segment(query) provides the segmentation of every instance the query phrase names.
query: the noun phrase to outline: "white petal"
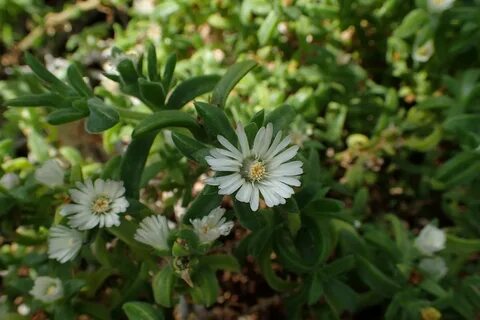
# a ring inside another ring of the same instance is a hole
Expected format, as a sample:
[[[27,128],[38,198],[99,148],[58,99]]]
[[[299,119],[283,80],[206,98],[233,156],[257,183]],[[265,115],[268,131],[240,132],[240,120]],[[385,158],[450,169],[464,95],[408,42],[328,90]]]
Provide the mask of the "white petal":
[[[236,199],[242,202],[247,202],[247,204],[250,200],[252,191],[253,191],[253,188],[251,183],[245,182],[240,189],[236,194]]]
[[[237,125],[236,132],[240,146],[241,151],[244,158],[249,156],[250,155],[250,151],[247,137],[244,129],[242,124],[238,123]]]

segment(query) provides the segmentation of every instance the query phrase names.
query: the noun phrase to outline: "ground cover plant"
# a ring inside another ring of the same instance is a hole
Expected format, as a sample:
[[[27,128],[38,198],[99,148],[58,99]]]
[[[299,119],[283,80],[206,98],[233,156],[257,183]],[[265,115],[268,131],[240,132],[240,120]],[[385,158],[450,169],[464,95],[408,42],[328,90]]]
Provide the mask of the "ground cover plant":
[[[140,319],[478,319],[480,315],[480,2],[473,0],[323,0],[215,0],[88,0],[82,1],[0,0],[0,102],[2,106],[0,145],[0,319]]]

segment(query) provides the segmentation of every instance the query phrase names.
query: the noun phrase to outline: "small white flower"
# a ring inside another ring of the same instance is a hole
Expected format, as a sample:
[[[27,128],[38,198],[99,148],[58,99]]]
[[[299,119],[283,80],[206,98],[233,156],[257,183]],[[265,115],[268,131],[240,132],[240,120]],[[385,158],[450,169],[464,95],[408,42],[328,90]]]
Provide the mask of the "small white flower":
[[[40,276],[35,279],[33,287],[29,293],[36,299],[41,301],[45,303],[50,303],[58,300],[63,297],[63,288],[61,280],[57,278],[53,278],[46,276]]]
[[[273,140],[273,127],[270,122],[266,127],[261,127],[255,137],[252,148],[250,148],[246,134],[242,125],[237,125],[236,133],[240,147],[240,151],[225,138],[219,135],[218,140],[225,149],[217,148],[211,150],[210,155],[205,158],[213,171],[230,174],[211,178],[206,182],[211,185],[217,185],[219,189],[219,194],[228,195],[235,193],[238,201],[249,203],[252,210],[256,211],[259,207],[259,192],[263,197],[267,206],[272,207],[279,204],[284,204],[294,193],[292,186],[300,186],[299,175],[303,174],[302,161],[290,161],[297,153],[299,146],[292,146],[284,150],[291,142],[289,135],[282,140],[282,132],[278,132]]]
[[[421,62],[427,62],[432,56],[434,52],[434,44],[432,40],[429,40],[420,46],[414,46],[414,50],[412,54],[412,57],[414,61]]]
[[[456,0],[428,0],[427,3],[428,7],[431,12],[440,13],[452,7],[455,1]]]
[[[446,241],[446,236],[444,231],[432,225],[426,225],[421,231],[415,240],[414,246],[423,254],[430,256],[434,253],[444,249]]]
[[[58,161],[54,159],[48,160],[35,171],[35,179],[39,182],[47,186],[52,188],[58,186],[64,185],[64,179],[65,171],[60,165]]]
[[[85,183],[76,182],[77,189],[70,189],[69,192],[74,204],[68,204],[63,207],[60,212],[63,216],[68,216],[70,226],[81,230],[91,229],[97,226],[102,227],[110,227],[120,225],[120,218],[118,214],[126,211],[129,204],[124,196],[125,190],[122,181],[117,181],[97,179],[94,183],[90,180],[85,181]]]
[[[229,234],[234,225],[233,221],[226,222],[226,218],[224,217],[225,209],[218,207],[211,211],[208,215],[200,219],[190,220],[195,232],[199,238],[201,243],[208,243],[212,242],[217,239],[221,236],[225,236]]]
[[[23,303],[18,306],[17,311],[21,316],[26,316],[30,313],[31,309],[30,308],[27,304]]]
[[[145,244],[149,245],[158,250],[163,251],[169,249],[167,241],[168,236],[170,231],[167,220],[164,216],[159,215],[155,215],[144,218],[141,222],[134,236],[135,240]]]
[[[444,259],[440,257],[436,257],[432,258],[425,258],[420,261],[419,265],[419,269],[421,270],[432,277],[433,279],[437,280],[437,281],[441,279],[447,274],[448,270],[447,266]]]
[[[19,176],[14,173],[5,173],[0,180],[0,185],[4,187],[5,189],[10,190],[18,186],[20,182]]]
[[[75,258],[82,246],[83,240],[83,234],[78,231],[61,225],[57,225],[50,228],[49,232],[48,245],[48,255],[50,259],[54,259],[60,262],[60,263],[64,263]]]

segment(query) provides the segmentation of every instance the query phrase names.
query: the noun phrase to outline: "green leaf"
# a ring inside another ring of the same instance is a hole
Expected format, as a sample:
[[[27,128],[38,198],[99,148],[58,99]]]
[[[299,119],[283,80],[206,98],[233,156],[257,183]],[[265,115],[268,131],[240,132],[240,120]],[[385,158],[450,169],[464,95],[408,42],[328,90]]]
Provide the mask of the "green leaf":
[[[247,203],[240,202],[234,198],[233,206],[234,204],[234,210],[239,221],[242,226],[253,231],[261,229],[265,224],[265,220],[260,211],[255,212],[250,209],[250,205]]]
[[[5,101],[3,105],[13,107],[58,107],[58,102],[63,99],[59,94],[53,93],[42,93],[44,94],[26,95],[17,98]]]
[[[75,64],[72,64],[68,67],[67,72],[68,80],[73,87],[79,94],[84,96],[87,97],[93,97],[94,95],[92,89],[87,85],[83,79],[81,72]]]
[[[283,231],[278,230],[274,235],[274,249],[283,265],[286,268],[297,273],[306,273],[311,271],[314,265],[308,264],[298,251],[292,238],[289,232]]]
[[[166,92],[168,92],[171,86],[172,82],[173,75],[176,65],[177,58],[175,53],[171,53],[168,57],[165,65],[163,77],[163,81],[162,82]]]
[[[162,306],[167,307],[171,307],[174,305],[173,296],[174,287],[177,280],[177,277],[174,272],[171,265],[166,266],[157,273],[153,279],[152,284],[155,302]]]
[[[463,152],[459,153],[450,159],[440,167],[434,176],[435,180],[441,183],[440,188],[449,188],[456,185],[466,183],[476,178],[480,169],[480,155],[474,152]]]
[[[220,290],[217,278],[214,271],[207,268],[202,268],[197,270],[192,278],[193,288],[190,288],[190,292],[192,297],[195,302],[203,304],[208,307],[215,303],[219,294]]]
[[[324,292],[323,283],[323,279],[317,274],[319,273],[314,273],[306,282],[306,286],[308,286],[308,299],[307,301],[309,305],[311,305],[315,303],[320,299]]]
[[[424,24],[428,18],[428,13],[424,10],[420,8],[414,10],[409,12],[409,13],[403,20],[400,26],[395,30],[393,35],[400,38],[406,38],[416,33]]]
[[[121,61],[117,64],[117,69],[124,84],[131,85],[135,85],[137,82],[138,77],[139,79],[139,74],[138,74],[134,64],[130,59],[125,59]]]
[[[27,52],[25,55],[25,60],[35,74],[42,80],[51,85],[53,89],[61,93],[65,93],[69,94],[72,93],[72,89],[69,87],[49,71],[45,67],[41,62],[34,57],[34,56]]]
[[[265,279],[271,288],[277,291],[283,292],[293,288],[294,286],[293,284],[281,278],[277,275],[273,269],[271,260],[270,259],[270,253],[266,252],[265,254],[262,254],[258,261],[259,266]]]
[[[254,115],[250,121],[251,123],[255,123],[257,126],[259,128],[263,126],[265,116],[265,112],[264,109],[262,109]]]
[[[222,109],[224,107],[228,96],[231,91],[236,84],[252,69],[256,66],[256,62],[247,60],[247,61],[238,62],[229,68],[224,76],[222,77],[213,90],[212,96],[211,103],[218,106]]]
[[[157,67],[157,56],[155,47],[153,43],[149,42],[147,52],[147,66],[148,76],[151,82],[152,81],[156,81],[160,80]]]
[[[144,302],[130,302],[123,304],[122,308],[129,320],[163,320],[164,316],[162,311],[153,307],[151,304]]]
[[[190,223],[190,219],[202,218],[210,213],[210,211],[219,206],[221,203],[223,196],[218,194],[218,189],[214,186],[206,185],[202,191],[195,199],[191,204],[189,208],[182,219],[184,223]]]
[[[140,93],[142,98],[152,107],[156,109],[160,109],[160,108],[164,107],[165,97],[165,92],[163,86],[160,82],[153,82],[146,80],[142,78],[139,78],[138,81]]]
[[[467,255],[480,251],[480,239],[467,239],[461,238],[447,233],[447,241],[446,250],[453,253]]]
[[[162,129],[170,127],[181,127],[186,128],[190,130],[194,136],[199,137],[204,135],[202,130],[195,119],[187,113],[175,110],[165,110],[163,111],[159,111],[153,114],[139,123],[132,134],[132,138],[137,138],[141,136],[146,135],[153,133],[157,133]]]
[[[83,118],[87,116],[89,114],[87,113],[81,112],[74,109],[60,109],[54,111],[47,115],[46,119],[49,124],[54,125],[58,125],[75,121]]]
[[[230,255],[224,254],[217,254],[215,255],[203,256],[199,258],[200,264],[204,264],[214,271],[218,270],[222,270],[236,272],[240,272],[240,266],[236,258]]]
[[[478,125],[480,122],[480,114],[462,114],[447,118],[447,120],[443,123],[443,127],[448,130],[454,132],[474,132],[480,135],[480,126]]]
[[[90,111],[90,114],[85,124],[86,131],[90,133],[99,133],[104,131],[112,127],[118,123],[120,119],[118,112],[112,107],[106,104],[101,100],[97,98],[90,98],[88,101],[88,107]]]
[[[279,18],[276,12],[272,10],[268,15],[261,25],[257,33],[257,36],[259,40],[260,45],[263,46],[267,44],[272,37],[278,23]]]
[[[278,107],[274,110],[266,115],[265,119],[264,124],[272,123],[274,132],[274,134],[283,129],[289,128],[291,124],[294,119],[296,114],[293,108],[289,105],[284,104]]]
[[[124,183],[126,190],[126,196],[132,198],[138,199],[141,179],[147,158],[152,144],[156,135],[156,131],[152,133],[148,134],[132,139],[123,158],[121,166],[121,179]]]
[[[175,88],[171,94],[166,105],[167,109],[178,109],[182,108],[185,104],[199,96],[212,91],[215,86],[221,77],[217,75],[204,75],[202,76],[193,77],[182,82],[177,86]]]
[[[357,270],[362,280],[373,290],[379,294],[383,296],[390,297],[400,290],[400,286],[376,267],[364,258],[360,256],[356,256],[358,266]]]
[[[197,162],[203,165],[207,165],[205,158],[209,153],[210,148],[200,142],[185,135],[178,133],[173,132],[172,135],[172,139],[174,143],[177,148],[182,154],[188,158]]]
[[[328,275],[328,277],[333,278],[337,276],[347,272],[353,269],[356,265],[356,261],[354,255],[347,255],[347,256],[340,258],[337,259],[326,266],[323,270],[324,273]]]
[[[336,313],[340,314],[345,311],[349,311],[352,313],[356,310],[357,306],[358,294],[354,290],[344,283],[338,280],[334,279],[329,279],[324,285],[325,297],[329,305],[333,308]]]
[[[207,133],[211,139],[216,140],[217,135],[221,135],[232,143],[236,143],[237,139],[235,132],[230,123],[224,111],[216,106],[207,103],[199,102],[195,102],[195,107],[198,113],[203,120],[203,124]]]

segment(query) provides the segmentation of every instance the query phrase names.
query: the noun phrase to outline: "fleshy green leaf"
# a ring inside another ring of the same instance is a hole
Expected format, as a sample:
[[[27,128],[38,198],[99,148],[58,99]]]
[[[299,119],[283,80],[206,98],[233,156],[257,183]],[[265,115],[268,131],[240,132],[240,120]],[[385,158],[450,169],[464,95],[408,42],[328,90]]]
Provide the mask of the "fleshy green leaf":
[[[217,75],[205,75],[201,76],[193,77],[182,82],[173,90],[170,96],[166,105],[167,109],[178,109],[182,108],[185,104],[199,96],[209,92],[213,89],[221,77]]]
[[[177,278],[171,266],[166,266],[157,273],[153,279],[152,285],[154,294],[155,302],[165,307],[171,307],[174,305],[173,296],[173,291]]]
[[[160,109],[164,106],[165,96],[165,92],[163,86],[160,82],[152,82],[141,78],[138,79],[140,93],[142,98],[151,106],[156,109]]]
[[[216,106],[207,103],[199,102],[195,102],[195,107],[198,113],[202,119],[204,123],[203,124],[207,133],[211,139],[216,139],[217,135],[221,135],[234,144],[237,139],[235,132],[230,123],[224,111]]]
[[[90,113],[85,125],[87,132],[92,133],[99,133],[108,129],[112,127],[119,122],[120,118],[118,113],[115,109],[110,106],[106,104],[101,100],[97,98],[92,98],[88,100],[88,106]]]
[[[122,308],[129,320],[163,320],[164,316],[162,311],[153,307],[151,304],[144,302],[130,302],[123,304]]]
[[[199,137],[204,135],[202,130],[195,119],[187,113],[179,111],[173,110],[165,110],[163,111],[159,111],[153,114],[139,123],[132,134],[132,137],[135,138],[148,134],[153,133],[158,133],[159,130],[170,127],[181,127],[186,128],[190,130],[194,136]]]
[[[218,106],[222,109],[224,107],[228,96],[231,91],[236,84],[252,69],[256,66],[256,62],[247,60],[247,61],[238,62],[229,68],[224,76],[222,77],[213,90],[212,96],[211,103]]]
[[[168,92],[172,84],[173,75],[175,68],[177,59],[175,53],[171,53],[168,57],[166,62],[163,76],[163,80],[162,82],[166,92]]]
[[[209,214],[211,210],[212,210],[220,205],[222,200],[223,196],[218,194],[218,189],[214,186],[206,185],[202,191],[195,199],[191,204],[189,208],[185,214],[183,218],[183,223],[190,223],[190,219],[201,218]]]
[[[207,163],[205,158],[209,153],[210,148],[198,141],[185,135],[178,133],[173,132],[172,135],[172,139],[174,143],[177,148],[184,156],[201,164],[206,165]]]
[[[289,105],[284,104],[278,107],[274,110],[266,115],[265,119],[264,124],[272,123],[274,132],[275,133],[281,130],[289,127],[294,119],[296,114],[293,108]]]
[[[79,94],[84,96],[87,97],[93,97],[93,92],[91,88],[87,85],[83,79],[81,72],[75,64],[72,64],[68,67],[67,72],[68,80],[73,87]]]
[[[278,15],[275,11],[270,11],[270,12],[266,18],[261,25],[257,33],[257,36],[259,40],[260,45],[263,46],[268,43],[274,33],[275,30],[279,20]]]

